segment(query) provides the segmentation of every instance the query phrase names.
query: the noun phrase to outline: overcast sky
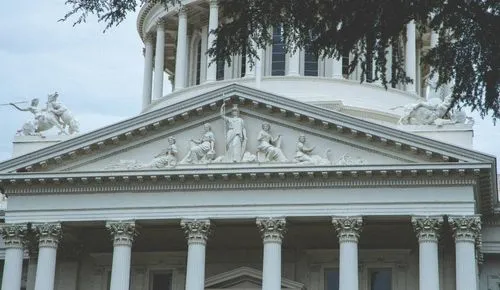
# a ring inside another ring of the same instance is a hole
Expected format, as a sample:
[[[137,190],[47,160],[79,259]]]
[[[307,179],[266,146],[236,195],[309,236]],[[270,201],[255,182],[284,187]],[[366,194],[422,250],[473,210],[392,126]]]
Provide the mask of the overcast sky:
[[[40,103],[45,104],[47,94],[57,91],[60,95],[60,100],[78,117],[82,133],[134,116],[139,113],[141,106],[142,80],[143,69],[142,44],[136,31],[136,15],[130,15],[127,20],[118,27],[102,34],[103,26],[93,20],[75,27],[69,22],[57,22],[68,11],[63,0],[42,1],[38,0],[5,1],[0,10],[0,103],[20,101],[28,101],[35,97],[40,98]],[[31,118],[31,114],[17,111],[9,106],[0,106],[0,161],[10,158],[12,151],[12,141],[16,131],[27,119]],[[490,119],[482,120],[476,116],[474,149],[500,157],[500,133],[499,126],[493,126]]]

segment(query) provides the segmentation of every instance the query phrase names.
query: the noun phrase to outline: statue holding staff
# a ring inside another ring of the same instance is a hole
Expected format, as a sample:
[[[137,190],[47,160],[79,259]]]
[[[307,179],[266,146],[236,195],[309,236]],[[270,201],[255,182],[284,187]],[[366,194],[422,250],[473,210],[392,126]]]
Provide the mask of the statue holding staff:
[[[225,153],[224,160],[227,162],[241,162],[244,154],[246,150],[247,136],[244,120],[240,116],[240,112],[237,105],[233,105],[233,108],[231,110],[230,117],[225,116],[225,102],[221,107],[220,114],[223,119],[225,123]]]

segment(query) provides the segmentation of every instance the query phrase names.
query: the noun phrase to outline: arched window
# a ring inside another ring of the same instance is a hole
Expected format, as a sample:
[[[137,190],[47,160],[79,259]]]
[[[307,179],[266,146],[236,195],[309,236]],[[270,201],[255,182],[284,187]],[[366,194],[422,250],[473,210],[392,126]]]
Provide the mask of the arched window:
[[[284,49],[284,42],[283,38],[282,27],[278,25],[278,27],[273,28],[273,43],[272,48],[271,71],[271,75],[276,76],[281,76],[285,75],[285,65],[286,57]]]

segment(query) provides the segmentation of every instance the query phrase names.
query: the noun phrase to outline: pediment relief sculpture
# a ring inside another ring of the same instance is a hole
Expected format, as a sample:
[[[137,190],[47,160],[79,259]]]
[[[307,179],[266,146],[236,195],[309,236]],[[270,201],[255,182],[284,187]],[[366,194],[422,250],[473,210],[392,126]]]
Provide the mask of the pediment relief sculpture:
[[[79,126],[78,122],[74,117],[70,110],[60,102],[58,100],[59,94],[56,92],[52,94],[49,94],[47,100],[45,108],[39,108],[39,98],[33,98],[29,106],[23,108],[14,103],[8,103],[18,110],[33,113],[33,118],[25,122],[21,128],[17,132],[18,135],[33,136],[43,136],[42,133],[56,127],[59,131],[58,135],[68,135],[77,134],[79,131]]]
[[[141,162],[134,160],[120,160],[104,168],[108,170],[119,170],[156,169],[171,168],[176,166],[200,164],[223,163],[253,163],[257,165],[263,165],[273,163],[310,166],[315,165],[356,165],[365,164],[365,160],[360,157],[353,158],[348,153],[344,154],[337,160],[333,159],[332,148],[325,149],[323,155],[315,154],[316,146],[307,144],[306,135],[301,134],[297,137],[294,154],[291,158],[287,157],[282,147],[283,134],[271,131],[271,124],[267,122],[262,122],[259,131],[254,138],[252,132],[256,133],[256,130],[251,130],[248,134],[245,120],[241,116],[238,108],[235,104],[230,111],[230,116],[226,116],[225,105],[220,108],[220,116],[223,122],[217,130],[224,132],[224,137],[216,137],[211,123],[205,123],[200,139],[190,138],[187,142],[186,152],[181,159],[175,136],[168,136],[168,146],[148,162]],[[217,155],[216,148],[217,141],[224,145],[224,150]],[[293,140],[293,136],[288,136],[289,141]]]

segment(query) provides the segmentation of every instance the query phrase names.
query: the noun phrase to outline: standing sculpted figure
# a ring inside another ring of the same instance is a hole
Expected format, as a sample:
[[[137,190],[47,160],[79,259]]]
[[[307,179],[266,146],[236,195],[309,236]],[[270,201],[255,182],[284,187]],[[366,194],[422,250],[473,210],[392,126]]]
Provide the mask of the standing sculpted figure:
[[[257,153],[257,158],[259,162],[287,162],[287,159],[280,148],[281,140],[281,135],[276,136],[278,137],[273,138],[269,131],[271,127],[269,123],[262,123],[262,130],[260,131],[257,139],[259,143],[257,147],[258,152]]]
[[[237,105],[233,105],[230,117],[225,116],[225,102],[221,107],[220,114],[223,119],[225,123],[225,144],[226,148],[224,161],[229,162],[241,162],[244,154],[246,150],[247,136],[245,125],[243,120],[240,116],[239,111]]]
[[[191,164],[210,163],[215,157],[215,136],[212,131],[210,123],[205,123],[203,127],[204,128],[204,132],[201,139],[197,140],[193,139],[190,140],[190,149],[186,156],[181,160],[180,164]]]

